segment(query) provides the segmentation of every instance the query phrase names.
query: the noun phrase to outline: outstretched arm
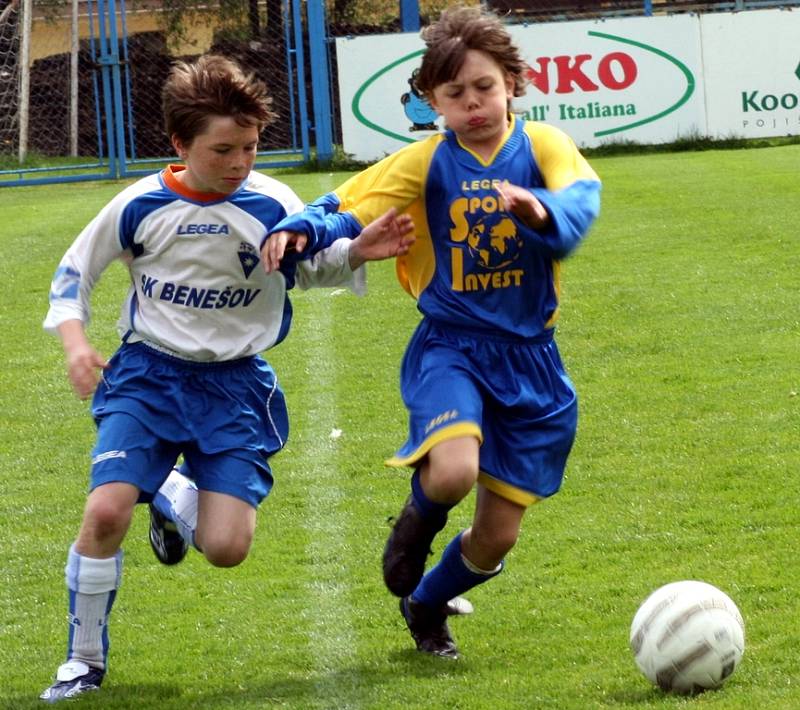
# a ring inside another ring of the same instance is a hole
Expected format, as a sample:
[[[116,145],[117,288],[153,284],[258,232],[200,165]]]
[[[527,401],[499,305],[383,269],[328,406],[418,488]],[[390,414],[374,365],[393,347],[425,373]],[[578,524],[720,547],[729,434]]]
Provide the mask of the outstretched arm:
[[[280,231],[269,235],[261,250],[261,259],[263,267],[266,273],[271,273],[279,268],[282,259],[287,252],[293,251],[297,253],[301,253],[307,244],[308,238],[305,234],[299,232],[287,231]]]
[[[382,215],[363,228],[350,244],[349,261],[351,269],[355,270],[367,261],[381,260],[405,254],[415,241],[413,220],[407,214],[398,215],[395,208],[391,208]],[[262,265],[267,273],[277,270],[285,254],[291,251],[302,252],[307,244],[308,236],[300,232],[288,231],[278,231],[268,237],[261,250]]]
[[[355,270],[367,261],[381,260],[406,254],[415,240],[414,231],[414,224],[410,216],[406,214],[398,215],[395,208],[390,208],[381,216],[366,226],[356,238],[351,241],[349,252],[349,260],[351,269]]]

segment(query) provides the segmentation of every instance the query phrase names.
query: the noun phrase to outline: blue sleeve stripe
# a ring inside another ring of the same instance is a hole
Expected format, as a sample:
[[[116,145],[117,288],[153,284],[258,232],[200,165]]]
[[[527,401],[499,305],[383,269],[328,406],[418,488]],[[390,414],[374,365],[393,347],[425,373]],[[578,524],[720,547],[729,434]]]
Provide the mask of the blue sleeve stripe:
[[[265,231],[264,236],[279,222],[286,216],[286,209],[280,202],[262,193],[243,190],[231,198],[230,203],[240,209],[260,222],[264,227]]]
[[[66,299],[73,300],[77,300],[79,293],[79,288],[81,276],[80,272],[68,266],[59,266],[55,272],[49,294],[49,301],[52,303],[56,301]]]
[[[142,195],[133,199],[124,208],[120,218],[119,233],[120,244],[123,249],[131,249],[136,253],[136,246],[134,242],[134,238],[137,230],[142,221],[151,213],[176,200],[175,194],[163,188]]]
[[[49,301],[52,303],[61,300],[78,300],[79,288],[78,284],[74,284],[59,292],[51,290],[49,294]]]

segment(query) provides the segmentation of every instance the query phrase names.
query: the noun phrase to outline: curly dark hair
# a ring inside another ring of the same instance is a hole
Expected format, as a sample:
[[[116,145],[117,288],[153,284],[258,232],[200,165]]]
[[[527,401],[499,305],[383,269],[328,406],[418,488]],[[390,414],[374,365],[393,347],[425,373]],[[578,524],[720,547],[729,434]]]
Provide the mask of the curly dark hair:
[[[494,58],[503,71],[514,79],[514,96],[524,95],[526,81],[525,74],[527,66],[518,49],[513,43],[510,34],[498,16],[481,8],[460,6],[444,10],[438,21],[423,29],[421,35],[427,46],[416,82],[417,89],[429,98],[436,87],[454,79],[462,67],[466,53],[470,50],[482,51]]]
[[[238,63],[223,56],[210,54],[202,56],[193,63],[179,61],[174,64],[162,90],[162,107],[167,133],[170,138],[176,137],[187,145],[206,128],[210,118],[215,116],[232,117],[239,125],[246,126],[257,125],[260,131],[278,117],[271,109],[272,101],[265,84],[253,75],[245,73]]]

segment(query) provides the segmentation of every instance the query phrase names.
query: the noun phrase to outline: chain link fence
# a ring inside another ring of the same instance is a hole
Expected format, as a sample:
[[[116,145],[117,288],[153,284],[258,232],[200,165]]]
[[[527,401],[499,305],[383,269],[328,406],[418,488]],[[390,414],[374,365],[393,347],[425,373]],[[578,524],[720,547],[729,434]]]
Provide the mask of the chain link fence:
[[[18,29],[20,17],[18,0],[6,2],[5,6],[0,9],[0,104],[3,108],[0,112],[0,152],[4,153],[12,151],[15,145],[18,132],[17,112],[18,104],[18,96],[19,36]]]
[[[279,120],[262,133],[261,154],[292,155],[303,151],[301,102],[305,102],[303,74],[294,45],[297,39],[291,3],[271,0],[238,0],[209,4],[194,0],[185,3],[144,0],[114,4],[112,0],[54,0],[32,3],[28,0],[0,0],[0,167],[12,173],[21,166],[31,168],[46,165],[105,165],[113,159],[114,144],[122,145],[128,163],[167,160],[173,153],[162,119],[159,92],[175,60],[191,60],[208,51],[230,56],[267,83]],[[119,72],[113,75],[103,69],[117,65]],[[29,13],[30,29],[25,33],[26,7]],[[117,126],[108,120],[113,112]]]
[[[204,52],[215,51],[234,58],[269,84],[280,119],[260,136],[264,160],[294,164],[308,161],[315,140],[313,120],[309,120],[311,89],[327,94],[333,145],[341,145],[341,138],[335,38],[416,30],[435,19],[452,0],[341,0],[324,0],[328,85],[312,87],[306,14],[310,0],[0,0],[0,186],[23,168],[62,169],[79,165],[108,167],[119,154],[128,167],[149,161],[165,163],[173,153],[162,123],[159,93],[170,67],[176,59],[192,60]],[[515,23],[541,22],[636,15],[723,11],[800,6],[800,1],[738,0],[699,2],[684,0],[617,0],[586,2],[579,0],[487,0],[483,3]],[[461,0],[463,4],[479,5],[479,0]],[[119,175],[112,165],[107,176]],[[113,64],[118,74],[108,73]]]

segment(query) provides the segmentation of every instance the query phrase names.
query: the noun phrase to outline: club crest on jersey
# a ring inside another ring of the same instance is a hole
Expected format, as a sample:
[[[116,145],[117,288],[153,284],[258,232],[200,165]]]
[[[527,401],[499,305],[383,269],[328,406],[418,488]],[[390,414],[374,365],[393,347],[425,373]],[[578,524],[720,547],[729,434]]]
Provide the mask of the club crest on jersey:
[[[248,278],[256,266],[259,264],[260,260],[258,253],[254,246],[245,242],[241,242],[239,248],[238,255],[245,277]]]

